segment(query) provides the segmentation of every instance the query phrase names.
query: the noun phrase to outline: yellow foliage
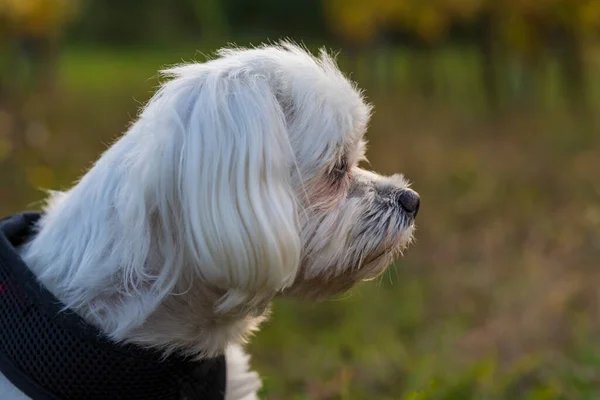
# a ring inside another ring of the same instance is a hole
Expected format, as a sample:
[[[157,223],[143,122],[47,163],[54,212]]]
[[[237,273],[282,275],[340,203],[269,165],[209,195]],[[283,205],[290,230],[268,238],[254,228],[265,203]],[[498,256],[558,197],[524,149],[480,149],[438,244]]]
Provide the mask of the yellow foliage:
[[[364,42],[369,40],[376,34],[377,18],[378,9],[370,4],[366,4],[363,0],[325,0],[325,10],[334,30],[343,37],[358,42]]]
[[[586,35],[590,35],[595,33],[600,25],[600,2],[596,0],[589,0],[585,1],[582,1],[579,6],[577,12],[577,17],[582,34]]]
[[[347,39],[358,42],[365,42],[375,37],[378,31],[398,27],[412,31],[427,42],[435,42],[444,38],[451,24],[459,21],[474,20],[484,11],[491,13],[499,23],[501,31],[499,35],[507,41],[508,46],[513,46],[520,51],[530,51],[540,46],[545,33],[542,29],[555,26],[567,27],[581,35],[590,35],[600,30],[600,0],[410,0],[324,0],[329,20],[337,33]]]
[[[414,0],[398,0],[394,1],[386,0],[375,0],[377,8],[378,8],[383,19],[387,21],[398,21],[403,19],[411,13],[414,4]]]
[[[70,21],[77,13],[79,4],[79,0],[0,0],[0,17],[6,19],[17,32],[43,36],[50,35],[55,35],[59,33],[66,23]]]
[[[345,38],[359,42],[364,42],[374,38],[380,28],[384,28],[392,26],[402,26],[414,31],[428,41],[437,40],[443,36],[448,26],[449,20],[447,13],[439,6],[440,2],[423,2],[419,0],[373,0],[368,2],[363,0],[325,0],[326,13],[335,31]],[[477,2],[482,0],[464,0],[471,2]]]
[[[449,24],[448,15],[439,8],[436,8],[432,6],[427,6],[421,8],[415,17],[414,25],[414,29],[422,39],[428,42],[433,42],[442,39],[445,34]]]
[[[486,0],[448,0],[443,4],[444,8],[450,15],[459,19],[471,19],[477,15],[486,5]]]
[[[512,48],[524,53],[529,54],[533,52],[536,47],[538,40],[537,34],[533,28],[528,22],[527,18],[521,14],[513,13],[506,16],[501,22],[500,29],[500,33],[503,40],[506,43]]]

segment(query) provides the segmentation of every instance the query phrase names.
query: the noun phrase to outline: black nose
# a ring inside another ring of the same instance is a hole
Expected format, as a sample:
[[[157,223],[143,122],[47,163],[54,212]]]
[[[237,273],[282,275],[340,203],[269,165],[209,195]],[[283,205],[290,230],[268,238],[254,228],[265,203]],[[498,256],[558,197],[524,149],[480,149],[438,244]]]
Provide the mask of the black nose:
[[[402,207],[404,211],[410,214],[415,218],[419,210],[420,202],[420,198],[417,192],[410,189],[405,189],[399,194],[398,199],[398,204]]]

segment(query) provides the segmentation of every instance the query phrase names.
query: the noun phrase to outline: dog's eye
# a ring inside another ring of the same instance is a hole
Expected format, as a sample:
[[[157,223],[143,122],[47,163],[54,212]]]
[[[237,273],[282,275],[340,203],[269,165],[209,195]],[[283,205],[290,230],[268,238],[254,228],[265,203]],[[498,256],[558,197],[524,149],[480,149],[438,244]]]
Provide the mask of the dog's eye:
[[[348,170],[348,164],[347,159],[344,157],[338,161],[335,165],[332,171],[332,175],[337,179],[341,179],[342,178],[347,174]]]

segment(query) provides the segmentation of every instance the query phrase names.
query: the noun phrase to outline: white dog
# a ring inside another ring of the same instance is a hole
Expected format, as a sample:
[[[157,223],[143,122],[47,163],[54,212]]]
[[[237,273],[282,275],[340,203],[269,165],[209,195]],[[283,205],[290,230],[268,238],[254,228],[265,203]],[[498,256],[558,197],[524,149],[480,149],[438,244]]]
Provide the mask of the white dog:
[[[324,50],[317,58],[296,45],[287,43],[250,49],[222,49],[215,60],[178,66],[164,72],[170,79],[162,85],[127,132],[109,148],[75,186],[65,192],[52,195],[30,238],[14,248],[42,285],[64,305],[115,343],[159,350],[167,358],[176,354],[207,360],[226,354],[226,399],[255,399],[261,383],[257,374],[251,371],[241,346],[265,318],[271,299],[284,294],[319,300],[348,290],[354,283],[378,276],[411,241],[420,200],[400,174],[385,178],[356,166],[365,156],[364,134],[372,111],[357,88],[347,80]],[[0,374],[0,399],[7,400],[30,398]]]

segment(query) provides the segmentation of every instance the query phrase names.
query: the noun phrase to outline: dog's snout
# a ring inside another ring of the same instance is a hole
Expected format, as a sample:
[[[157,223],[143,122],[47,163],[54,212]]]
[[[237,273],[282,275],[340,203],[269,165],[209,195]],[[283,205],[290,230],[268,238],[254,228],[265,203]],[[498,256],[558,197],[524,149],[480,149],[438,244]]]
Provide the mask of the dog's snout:
[[[398,200],[398,204],[402,207],[404,211],[410,214],[415,218],[419,210],[420,204],[420,197],[416,191],[410,189],[406,189],[399,193]]]

